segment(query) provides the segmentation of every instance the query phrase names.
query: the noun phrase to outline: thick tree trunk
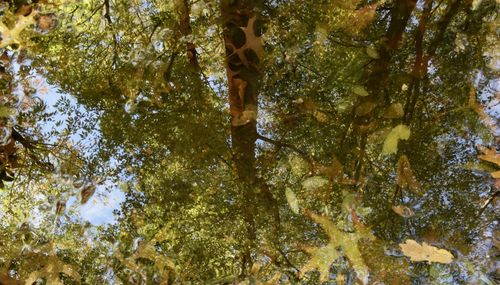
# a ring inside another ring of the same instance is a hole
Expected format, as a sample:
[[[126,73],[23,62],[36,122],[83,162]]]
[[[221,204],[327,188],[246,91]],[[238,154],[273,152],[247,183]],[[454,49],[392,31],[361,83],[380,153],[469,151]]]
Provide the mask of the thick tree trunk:
[[[391,11],[391,18],[390,23],[382,44],[379,50],[379,58],[375,60],[372,68],[368,76],[365,86],[369,93],[369,96],[361,97],[355,105],[354,110],[354,123],[355,127],[360,133],[359,145],[361,150],[356,164],[354,177],[357,182],[360,178],[368,131],[370,128],[371,119],[379,108],[385,98],[384,89],[388,83],[391,60],[394,53],[400,46],[408,21],[416,5],[417,0],[396,0]]]
[[[383,90],[387,83],[389,76],[389,72],[391,60],[394,53],[400,46],[407,23],[416,5],[417,0],[396,0],[392,9],[390,23],[382,45],[379,50],[379,58],[375,61],[371,70],[368,76],[366,86],[370,94],[369,96],[360,98],[356,108],[358,108],[367,102],[371,102],[377,106],[383,101],[384,97]],[[377,108],[371,108],[372,111],[368,112],[356,112],[356,116],[358,120],[363,120],[371,117]]]
[[[243,192],[242,211],[247,233],[247,239],[242,257],[241,275],[246,275],[252,265],[251,251],[254,247],[256,236],[256,221],[255,221],[257,197],[256,193],[259,186],[256,170],[255,152],[257,136],[257,118],[258,92],[260,73],[260,62],[263,51],[262,41],[256,28],[259,18],[255,1],[235,0],[231,1],[222,1],[222,17],[224,28],[224,38],[226,50],[226,66],[228,85],[228,95],[231,118],[231,138],[236,170]]]

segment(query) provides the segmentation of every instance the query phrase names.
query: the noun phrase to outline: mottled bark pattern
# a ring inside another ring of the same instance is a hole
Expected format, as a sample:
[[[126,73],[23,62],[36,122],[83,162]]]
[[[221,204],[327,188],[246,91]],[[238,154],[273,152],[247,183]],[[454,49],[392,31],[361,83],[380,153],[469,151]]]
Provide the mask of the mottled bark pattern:
[[[253,1],[224,1],[222,8],[222,18],[224,22],[224,37],[226,49],[226,67],[228,79],[229,99],[231,122],[232,143],[235,156],[235,162],[240,179],[250,184],[255,184],[255,142],[257,138],[256,125],[258,100],[257,95],[260,73],[260,63],[263,53],[263,46],[258,27],[260,19]]]

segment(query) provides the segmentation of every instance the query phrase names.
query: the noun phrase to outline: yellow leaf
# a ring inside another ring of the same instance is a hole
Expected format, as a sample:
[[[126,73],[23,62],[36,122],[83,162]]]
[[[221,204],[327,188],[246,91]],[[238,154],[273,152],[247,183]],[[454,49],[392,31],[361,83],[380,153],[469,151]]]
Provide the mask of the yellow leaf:
[[[369,94],[364,87],[360,85],[357,85],[353,87],[352,92],[357,95],[360,96],[368,96]]]
[[[286,198],[289,205],[293,213],[298,214],[300,213],[300,209],[298,203],[295,193],[289,188],[287,188],[285,192]]]
[[[320,274],[320,281],[323,282],[327,281],[329,276],[330,264],[334,261],[339,257],[339,253],[336,249],[334,245],[329,244],[320,248],[308,247],[303,248],[311,257],[309,261],[300,269],[300,277],[302,277],[306,272],[317,269]]]
[[[308,271],[317,269],[320,273],[320,280],[323,282],[328,280],[330,266],[339,256],[339,252],[337,248],[342,248],[343,252],[350,262],[357,275],[358,280],[363,284],[367,284],[369,275],[368,267],[365,264],[358,246],[358,241],[364,238],[371,239],[374,237],[368,231],[359,231],[355,233],[347,233],[340,231],[330,219],[324,216],[318,215],[307,210],[306,213],[312,220],[321,225],[328,235],[329,243],[322,247],[304,247],[304,249],[312,258],[300,269],[300,276],[303,276]]]
[[[366,52],[369,57],[373,59],[379,59],[380,57],[380,56],[377,50],[373,47],[370,46],[366,48]]]
[[[442,263],[446,264],[451,263],[453,259],[453,255],[449,251],[432,246],[431,246],[424,242],[422,245],[413,240],[409,239],[403,243],[399,245],[404,255],[410,258],[411,261],[417,261],[415,262],[424,261]]]
[[[500,166],[500,154],[496,152],[496,150],[492,148],[492,149],[487,148],[483,147],[479,147],[484,154],[479,156],[480,159],[496,164],[498,166]],[[496,171],[491,173],[492,178],[500,178],[500,171]]]
[[[479,156],[480,159],[491,162],[497,165],[498,166],[500,166],[500,154],[495,151],[497,150],[485,148],[484,147],[480,150],[485,154]]]
[[[410,130],[406,125],[400,124],[392,129],[386,138],[384,142],[382,151],[382,155],[386,155],[396,153],[398,149],[398,144],[399,140],[407,140],[410,136]]]
[[[36,12],[32,12],[28,16],[18,15],[16,20],[15,25],[11,30],[2,22],[0,22],[0,33],[2,38],[0,42],[0,48],[4,48],[12,44],[18,43],[20,39],[20,33],[29,26],[34,23],[34,17],[36,14]]]

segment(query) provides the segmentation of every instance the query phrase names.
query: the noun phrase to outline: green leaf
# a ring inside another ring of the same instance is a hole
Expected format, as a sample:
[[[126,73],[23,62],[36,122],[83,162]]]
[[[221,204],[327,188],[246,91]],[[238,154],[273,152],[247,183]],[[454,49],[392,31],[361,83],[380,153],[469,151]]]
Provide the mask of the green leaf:
[[[368,96],[369,94],[364,87],[360,85],[357,85],[353,87],[352,92],[357,95],[360,96]]]
[[[293,213],[298,214],[300,213],[300,209],[298,203],[297,198],[294,192],[289,188],[287,188],[285,192],[286,198],[289,205]]]
[[[302,182],[302,185],[305,190],[311,191],[324,186],[328,184],[329,181],[325,178],[320,176],[314,176],[308,178]]]
[[[369,57],[373,59],[379,59],[380,57],[377,51],[374,47],[370,47],[370,46],[366,48],[366,52]]]
[[[410,130],[407,125],[400,124],[392,129],[386,138],[384,142],[382,151],[382,155],[386,155],[396,153],[398,149],[398,144],[399,140],[407,140],[410,136]]]
[[[365,263],[357,243],[362,239],[373,240],[373,235],[368,230],[359,230],[354,233],[348,233],[340,231],[334,223],[327,217],[308,211],[305,212],[312,220],[321,225],[327,234],[330,242],[325,246],[316,248],[307,246],[303,248],[312,258],[300,269],[300,276],[311,270],[316,269],[320,272],[320,280],[323,282],[328,280],[330,266],[339,256],[338,248],[340,247],[351,264],[361,284],[368,284],[369,270]]]

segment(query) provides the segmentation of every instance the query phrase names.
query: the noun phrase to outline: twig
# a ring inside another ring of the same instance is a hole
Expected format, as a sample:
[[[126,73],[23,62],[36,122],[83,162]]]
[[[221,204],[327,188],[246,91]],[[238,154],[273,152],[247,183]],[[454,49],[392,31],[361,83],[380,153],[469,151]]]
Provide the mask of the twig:
[[[257,139],[267,142],[280,147],[285,147],[290,149],[298,153],[299,154],[309,162],[312,167],[314,165],[314,161],[313,160],[306,152],[301,150],[294,146],[283,142],[274,140],[266,137],[259,134],[257,134]]]
[[[496,191],[490,198],[488,198],[481,208],[478,214],[478,217],[482,215],[482,214],[488,206],[488,205],[492,203],[496,197],[500,195],[500,191]]]

